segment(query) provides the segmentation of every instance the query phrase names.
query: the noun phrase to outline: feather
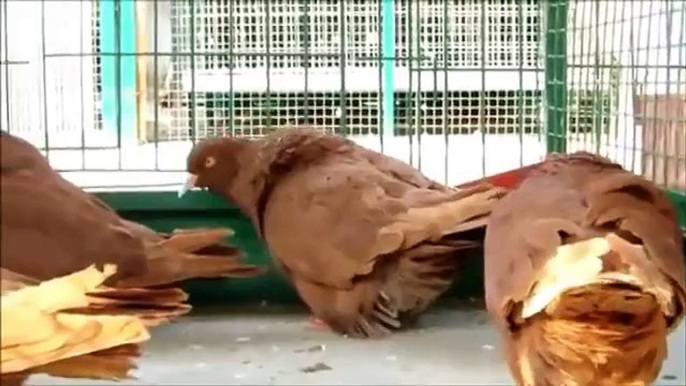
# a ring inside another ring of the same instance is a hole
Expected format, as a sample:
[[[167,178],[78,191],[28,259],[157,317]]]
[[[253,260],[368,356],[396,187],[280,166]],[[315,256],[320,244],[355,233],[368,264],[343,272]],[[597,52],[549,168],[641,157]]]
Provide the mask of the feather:
[[[91,304],[83,313],[94,312],[104,315],[137,315],[149,325],[155,325],[188,312],[187,295],[179,288],[159,288],[194,278],[238,278],[251,277],[262,273],[263,269],[243,262],[241,250],[222,244],[233,232],[228,229],[179,230],[168,234],[159,233],[142,225],[122,218],[98,198],[83,191],[53,170],[40,152],[26,141],[8,134],[1,137],[2,153],[2,208],[1,243],[2,267],[18,274],[42,281],[70,274],[95,264],[101,267],[109,263],[117,266],[117,272],[109,278],[103,287],[89,293]]]
[[[32,374],[44,373],[56,376],[96,379],[121,379],[130,378],[130,371],[135,368],[134,359],[140,355],[139,344],[149,339],[149,334],[143,321],[136,316],[124,315],[103,315],[96,312],[82,314],[79,309],[88,310],[94,299],[89,294],[98,290],[104,281],[116,271],[116,266],[107,265],[102,273],[93,266],[69,275],[42,282],[4,269],[1,270],[3,291],[1,304],[2,328],[0,333],[2,348],[0,371],[2,384],[20,385]]]
[[[494,208],[487,227],[485,243],[485,283],[487,307],[505,342],[506,354],[512,374],[520,385],[538,386],[555,385],[650,385],[657,376],[666,355],[666,336],[682,320],[686,306],[686,294],[683,247],[675,212],[665,193],[649,181],[624,170],[607,159],[585,152],[566,155],[554,155],[527,172],[528,176]]]
[[[482,184],[463,189],[452,189],[430,180],[409,165],[361,147],[344,138],[307,129],[279,130],[270,136],[252,141],[229,138],[208,140],[197,145],[188,157],[188,169],[199,187],[205,187],[236,204],[251,218],[256,229],[269,247],[270,253],[315,315],[337,331],[355,337],[371,337],[382,336],[407,325],[450,286],[459,268],[461,257],[466,249],[478,247],[481,243],[462,236],[473,229],[482,229],[493,205],[500,199],[505,190]]]

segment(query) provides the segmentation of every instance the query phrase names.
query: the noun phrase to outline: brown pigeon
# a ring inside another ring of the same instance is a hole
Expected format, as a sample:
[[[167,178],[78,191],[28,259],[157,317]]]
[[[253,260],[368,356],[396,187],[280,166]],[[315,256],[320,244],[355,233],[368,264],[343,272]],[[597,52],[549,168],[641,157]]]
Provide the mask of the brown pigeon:
[[[220,244],[232,232],[228,229],[192,230],[176,231],[169,234],[158,233],[144,226],[121,218],[101,201],[66,180],[53,170],[37,149],[22,139],[3,133],[1,140],[2,200],[1,251],[1,268],[42,281],[70,274],[94,264],[112,263],[117,267],[117,272],[106,283],[107,289],[100,290],[96,307],[118,314],[132,313],[145,319],[147,323],[153,325],[187,312],[190,308],[185,302],[188,296],[179,288],[167,288],[173,283],[192,278],[235,277],[251,277],[261,272],[259,268],[242,263],[239,250]]]
[[[464,250],[481,244],[464,233],[485,226],[485,218],[504,191],[486,184],[463,190],[451,189],[430,180],[409,165],[359,146],[347,139],[309,129],[296,128],[277,131],[262,139],[216,138],[199,143],[188,156],[189,182],[185,185],[209,189],[239,206],[250,218],[259,234],[264,239],[277,266],[283,270],[314,315],[335,331],[354,337],[379,337],[405,326],[450,286]]]
[[[657,377],[667,353],[666,335],[683,319],[686,303],[686,290],[682,239],[675,212],[665,193],[652,183],[623,169],[605,158],[582,152],[569,155],[554,155],[532,170],[527,178],[494,208],[487,228],[485,242],[485,289],[488,310],[502,334],[510,370],[520,386],[553,386],[562,385],[597,386],[650,385]]]
[[[85,314],[77,310],[89,309],[95,297],[88,295],[97,291],[106,278],[116,271],[115,265],[105,265],[105,272],[101,272],[93,266],[66,276],[42,282],[0,268],[2,290],[1,307],[2,327],[0,331],[0,384],[9,386],[22,385],[31,374],[43,373],[59,377],[117,380],[130,378],[129,372],[136,367],[134,361],[141,353],[139,344],[149,339],[149,333],[142,319],[129,315],[98,315],[97,308]]]

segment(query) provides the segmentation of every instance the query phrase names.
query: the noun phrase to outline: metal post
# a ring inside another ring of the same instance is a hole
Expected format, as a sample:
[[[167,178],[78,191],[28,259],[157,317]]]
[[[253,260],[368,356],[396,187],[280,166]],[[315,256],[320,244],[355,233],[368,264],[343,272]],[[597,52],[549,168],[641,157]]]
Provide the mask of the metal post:
[[[546,49],[545,56],[545,73],[546,83],[545,88],[547,111],[547,152],[566,152],[567,120],[567,17],[568,9],[567,0],[550,0],[545,2],[546,10],[546,24],[545,45]]]
[[[135,54],[136,50],[136,24],[135,1],[107,0],[100,0],[98,5],[100,9],[99,15],[100,29],[101,70],[101,91],[103,129],[114,134],[118,139],[118,146],[122,143],[136,140],[137,115],[136,83],[137,69]]]
[[[395,59],[395,0],[382,0],[382,67],[383,81],[382,90],[383,96],[382,103],[383,125],[382,136],[387,137],[394,136],[395,112],[394,77]]]

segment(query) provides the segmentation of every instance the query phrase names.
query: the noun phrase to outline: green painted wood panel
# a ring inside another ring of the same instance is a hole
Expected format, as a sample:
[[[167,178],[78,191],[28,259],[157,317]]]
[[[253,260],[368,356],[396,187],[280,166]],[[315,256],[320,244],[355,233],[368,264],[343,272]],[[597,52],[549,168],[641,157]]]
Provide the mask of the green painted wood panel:
[[[247,262],[270,266],[270,272],[258,278],[229,280],[223,279],[190,281],[184,287],[190,294],[192,304],[251,303],[266,301],[270,303],[292,303],[298,301],[295,293],[281,275],[274,269],[267,249],[255,233],[250,222],[237,208],[227,204],[224,200],[201,191],[191,191],[182,199],[178,199],[176,192],[110,192],[96,193],[100,198],[116,210],[125,218],[142,223],[160,231],[168,231],[178,228],[186,228],[215,226],[232,228],[236,234],[228,241],[245,251]],[[483,273],[481,251],[477,251],[465,259],[465,264],[452,289],[446,296],[461,299],[480,297],[482,293]],[[686,228],[686,196],[674,193],[673,198],[679,209],[682,225]]]

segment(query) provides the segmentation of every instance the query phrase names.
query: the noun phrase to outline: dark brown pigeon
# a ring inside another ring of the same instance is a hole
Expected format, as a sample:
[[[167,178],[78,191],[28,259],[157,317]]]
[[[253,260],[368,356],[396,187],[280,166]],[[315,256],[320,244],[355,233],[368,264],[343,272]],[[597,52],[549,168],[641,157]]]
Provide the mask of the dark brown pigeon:
[[[2,200],[1,267],[14,272],[41,281],[70,274],[92,265],[114,264],[118,271],[105,283],[109,289],[100,294],[100,307],[118,314],[130,312],[145,318],[152,325],[187,312],[190,308],[185,302],[187,295],[181,290],[170,285],[190,278],[251,277],[261,272],[259,268],[241,263],[241,254],[238,249],[220,244],[232,232],[228,229],[190,230],[176,231],[169,234],[158,233],[144,226],[121,218],[101,201],[66,180],[53,170],[38,150],[24,140],[4,133],[1,138]]]
[[[210,139],[198,144],[188,156],[189,186],[207,188],[239,206],[252,221],[259,234],[264,239],[275,262],[289,278],[314,315],[336,331],[355,337],[375,337],[385,335],[409,323],[451,285],[465,249],[476,247],[481,243],[466,235],[467,231],[483,227],[487,216],[504,191],[485,184],[463,190],[451,189],[428,179],[409,165],[366,149],[344,138],[307,129],[287,129],[258,140],[235,138]]]
[[[686,305],[686,291],[682,238],[674,209],[665,193],[652,183],[623,169],[605,158],[583,152],[569,155],[554,155],[530,171],[530,176],[496,206],[489,220],[485,242],[485,290],[488,310],[503,336],[510,370],[519,385],[536,386],[576,385],[581,386],[610,386],[651,385],[658,375],[667,353],[666,337],[682,320]]]

